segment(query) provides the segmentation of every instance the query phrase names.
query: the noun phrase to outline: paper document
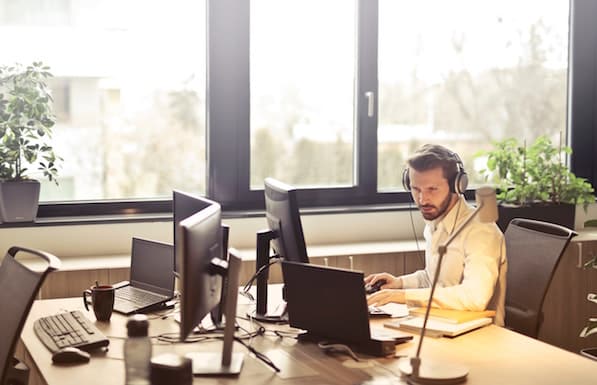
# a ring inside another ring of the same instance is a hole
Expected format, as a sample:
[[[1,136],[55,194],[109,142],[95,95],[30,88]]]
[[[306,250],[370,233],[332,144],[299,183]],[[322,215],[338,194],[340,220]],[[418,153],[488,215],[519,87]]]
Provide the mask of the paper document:
[[[445,336],[454,337],[469,331],[492,323],[492,318],[486,317],[488,318],[481,318],[470,321],[460,323],[446,322],[440,321],[433,319],[428,319],[426,333],[426,335],[437,337]],[[412,332],[419,332],[423,325],[424,317],[412,317],[402,320],[394,320],[384,323],[384,327],[394,328]]]
[[[409,311],[407,306],[403,304],[391,303],[379,306],[369,305],[368,308],[369,316],[373,317],[378,316],[397,318],[409,316]]]
[[[433,319],[451,323],[461,323],[481,318],[494,317],[495,315],[495,310],[475,311],[469,311],[446,309],[430,308],[429,319]],[[412,315],[424,317],[426,310],[423,306],[419,308],[410,308],[410,314]]]

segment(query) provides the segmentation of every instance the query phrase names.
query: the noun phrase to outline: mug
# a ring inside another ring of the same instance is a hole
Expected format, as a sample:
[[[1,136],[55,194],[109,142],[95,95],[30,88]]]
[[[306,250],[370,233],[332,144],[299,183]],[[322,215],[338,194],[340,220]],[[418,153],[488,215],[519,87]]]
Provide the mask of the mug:
[[[115,288],[111,285],[97,285],[91,287],[88,289],[83,291],[83,299],[86,310],[89,311],[87,300],[87,295],[91,296],[91,302],[97,321],[109,321],[113,310],[115,294]]]

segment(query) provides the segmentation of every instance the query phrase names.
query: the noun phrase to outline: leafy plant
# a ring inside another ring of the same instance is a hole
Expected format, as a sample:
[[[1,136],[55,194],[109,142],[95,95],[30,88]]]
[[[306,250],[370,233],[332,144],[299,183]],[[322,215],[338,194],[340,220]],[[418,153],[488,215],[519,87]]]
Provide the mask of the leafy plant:
[[[19,181],[28,179],[29,165],[36,166],[49,180],[57,183],[56,178],[58,173],[56,162],[62,159],[56,156],[50,142],[53,127],[56,119],[53,113],[53,100],[49,89],[46,83],[46,79],[52,76],[49,67],[40,62],[34,62],[30,65],[25,67],[19,64],[12,66],[0,66],[0,180],[9,181]]]
[[[527,147],[526,142],[521,145],[516,139],[511,138],[493,143],[494,149],[477,153],[475,157],[487,156],[486,169],[480,171],[486,180],[495,183],[499,189],[497,197],[502,203],[508,203],[521,206],[525,206],[542,203],[561,204],[559,203],[582,204],[586,209],[589,203],[595,202],[594,190],[590,183],[584,178],[576,177],[564,163],[563,158],[573,152],[570,147],[560,145],[555,147],[547,136],[540,136],[533,144]]]

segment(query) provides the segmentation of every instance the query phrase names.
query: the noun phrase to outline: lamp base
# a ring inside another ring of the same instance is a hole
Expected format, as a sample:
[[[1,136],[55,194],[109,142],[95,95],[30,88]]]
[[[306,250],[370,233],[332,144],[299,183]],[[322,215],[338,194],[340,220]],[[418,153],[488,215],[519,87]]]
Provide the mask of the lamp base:
[[[460,365],[435,361],[427,359],[423,361],[414,357],[409,360],[404,360],[400,363],[399,368],[400,372],[405,376],[408,384],[417,385],[446,385],[459,384],[465,382],[469,371],[466,367]],[[413,374],[413,364],[417,365],[417,361],[419,366],[418,370],[418,374]]]

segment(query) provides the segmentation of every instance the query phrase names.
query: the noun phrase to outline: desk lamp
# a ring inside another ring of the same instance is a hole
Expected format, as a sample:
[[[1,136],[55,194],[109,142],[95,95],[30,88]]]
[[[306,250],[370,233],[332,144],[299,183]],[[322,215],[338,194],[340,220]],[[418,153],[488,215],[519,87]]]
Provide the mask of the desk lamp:
[[[458,365],[439,362],[429,360],[421,361],[420,354],[435,288],[437,283],[443,258],[450,243],[465,229],[475,216],[479,215],[479,220],[484,223],[490,223],[495,222],[498,218],[495,188],[484,186],[477,189],[475,194],[477,207],[450,236],[447,241],[438,247],[439,256],[426,310],[415,357],[411,357],[409,361],[404,361],[400,366],[400,371],[406,376],[408,384],[457,384],[465,381],[468,374],[468,368]]]

